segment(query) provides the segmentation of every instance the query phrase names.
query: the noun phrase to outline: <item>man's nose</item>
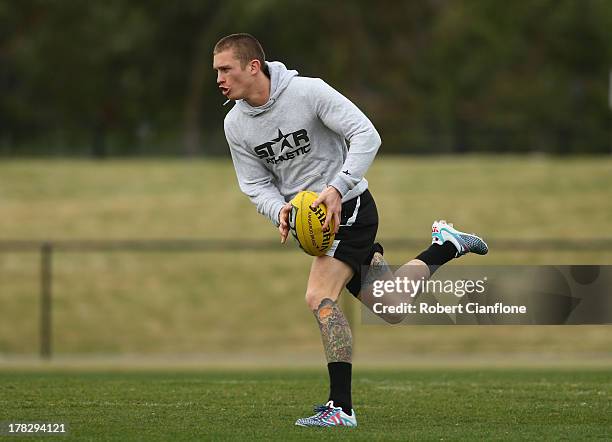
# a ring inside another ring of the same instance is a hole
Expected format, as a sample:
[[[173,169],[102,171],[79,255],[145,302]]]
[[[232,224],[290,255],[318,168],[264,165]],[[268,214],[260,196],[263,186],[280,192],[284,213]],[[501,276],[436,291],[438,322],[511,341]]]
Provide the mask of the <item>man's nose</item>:
[[[217,76],[217,84],[219,85],[225,80],[222,77],[221,73],[218,73]]]

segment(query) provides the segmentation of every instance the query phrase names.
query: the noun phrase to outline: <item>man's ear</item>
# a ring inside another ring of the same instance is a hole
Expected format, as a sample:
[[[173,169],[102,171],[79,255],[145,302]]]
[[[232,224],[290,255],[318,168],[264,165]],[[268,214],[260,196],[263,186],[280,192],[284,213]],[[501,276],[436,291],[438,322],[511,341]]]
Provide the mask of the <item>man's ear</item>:
[[[252,60],[249,65],[250,73],[252,74],[256,74],[257,72],[261,70],[261,65],[259,61],[260,60],[254,59],[256,60]]]

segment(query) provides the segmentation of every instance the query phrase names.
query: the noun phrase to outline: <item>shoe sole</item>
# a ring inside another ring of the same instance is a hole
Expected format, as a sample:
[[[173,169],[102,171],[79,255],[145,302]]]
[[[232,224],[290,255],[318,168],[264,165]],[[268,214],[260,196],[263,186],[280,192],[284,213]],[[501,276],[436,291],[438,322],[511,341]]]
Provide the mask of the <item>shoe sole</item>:
[[[466,253],[474,253],[480,255],[486,255],[488,252],[488,246],[486,242],[481,238],[475,235],[471,234],[462,233],[458,233],[458,235],[463,241],[463,242],[467,244],[468,252]]]

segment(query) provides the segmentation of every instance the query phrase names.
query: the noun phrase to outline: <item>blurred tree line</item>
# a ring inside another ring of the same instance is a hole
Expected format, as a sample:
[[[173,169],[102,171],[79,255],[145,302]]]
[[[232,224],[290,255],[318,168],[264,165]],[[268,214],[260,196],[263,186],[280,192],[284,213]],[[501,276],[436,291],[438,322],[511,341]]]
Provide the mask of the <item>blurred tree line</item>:
[[[612,117],[608,103],[612,50],[612,2],[605,0],[532,0],[505,2],[492,0],[354,1],[248,0],[201,1],[117,0],[83,2],[76,0],[0,0],[0,153],[7,155],[50,154],[107,156],[153,154],[184,155],[218,154],[226,151],[221,122],[229,107],[217,90],[212,65],[212,47],[219,38],[233,32],[251,32],[262,42],[269,60],[279,60],[306,76],[321,77],[360,105],[382,133],[385,152],[542,151],[560,153],[610,152]]]

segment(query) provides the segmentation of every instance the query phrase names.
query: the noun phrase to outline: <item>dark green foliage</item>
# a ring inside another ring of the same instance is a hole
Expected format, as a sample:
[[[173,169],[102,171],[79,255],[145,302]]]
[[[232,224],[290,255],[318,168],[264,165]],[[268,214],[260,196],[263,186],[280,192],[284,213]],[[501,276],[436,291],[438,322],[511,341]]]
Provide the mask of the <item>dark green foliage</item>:
[[[259,0],[195,1],[167,2],[146,0],[98,2],[27,0],[16,2],[0,0],[0,154],[59,154],[129,155],[152,154],[218,154],[226,151],[222,130],[223,98],[217,91],[211,64],[212,47],[219,37],[234,32],[251,32],[261,40],[269,59],[280,60],[308,76],[320,76],[355,101],[374,121],[382,134],[385,152],[540,151],[567,153],[609,152],[612,115],[608,106],[609,73],[612,68],[612,4],[604,0],[533,0],[501,4],[490,0],[401,2],[385,0],[373,3],[364,0],[342,2]]]

